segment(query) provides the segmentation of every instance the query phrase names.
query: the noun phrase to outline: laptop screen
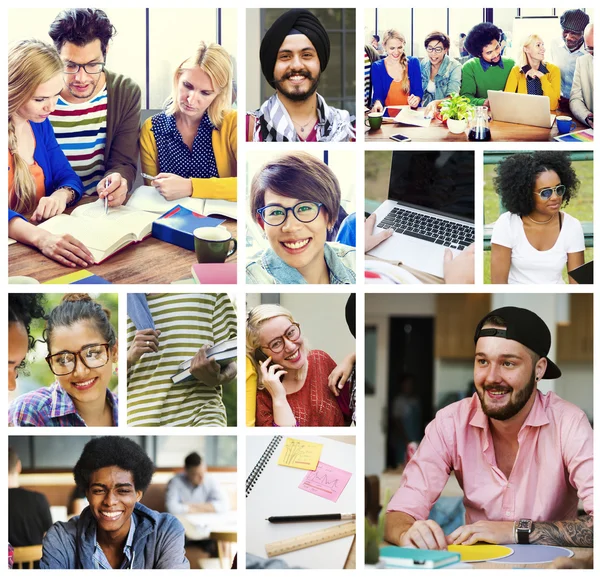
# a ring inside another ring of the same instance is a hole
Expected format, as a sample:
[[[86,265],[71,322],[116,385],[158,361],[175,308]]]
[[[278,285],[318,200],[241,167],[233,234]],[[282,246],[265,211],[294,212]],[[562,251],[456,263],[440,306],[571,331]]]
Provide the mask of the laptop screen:
[[[474,223],[474,151],[393,151],[388,198],[421,209]]]

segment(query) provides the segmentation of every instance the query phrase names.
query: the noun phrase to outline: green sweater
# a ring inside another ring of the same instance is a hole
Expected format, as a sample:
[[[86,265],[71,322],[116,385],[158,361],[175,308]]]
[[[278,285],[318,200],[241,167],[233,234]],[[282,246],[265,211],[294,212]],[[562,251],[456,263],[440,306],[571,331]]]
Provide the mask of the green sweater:
[[[460,94],[469,98],[472,105],[479,106],[483,105],[487,98],[488,90],[504,90],[507,79],[515,63],[512,59],[502,58],[504,69],[499,66],[491,66],[484,72],[479,58],[472,58],[463,65],[462,72],[462,81]]]

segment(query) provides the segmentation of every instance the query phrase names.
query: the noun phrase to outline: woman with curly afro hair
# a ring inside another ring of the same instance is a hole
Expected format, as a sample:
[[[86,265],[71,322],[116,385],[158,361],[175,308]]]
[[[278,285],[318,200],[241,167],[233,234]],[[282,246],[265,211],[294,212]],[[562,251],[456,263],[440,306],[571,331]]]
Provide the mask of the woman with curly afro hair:
[[[510,155],[497,165],[494,183],[503,205],[508,210],[495,222],[492,237],[491,262],[491,282],[499,284],[563,284],[562,273],[566,263],[568,272],[584,264],[584,254],[585,244],[582,226],[578,220],[561,210],[577,193],[580,183],[572,167],[569,152],[551,151],[538,151],[531,153],[518,153]]]

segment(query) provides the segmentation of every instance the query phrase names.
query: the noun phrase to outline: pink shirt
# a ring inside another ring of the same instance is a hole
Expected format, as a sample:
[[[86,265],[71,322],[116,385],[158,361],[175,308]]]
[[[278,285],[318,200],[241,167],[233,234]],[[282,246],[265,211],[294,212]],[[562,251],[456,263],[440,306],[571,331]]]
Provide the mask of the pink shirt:
[[[525,518],[537,521],[555,521],[577,518],[578,498],[582,500],[586,513],[593,515],[593,475],[592,430],[588,418],[582,410],[551,392],[544,395],[538,391],[534,404],[518,434],[519,449],[509,479],[498,469],[488,418],[483,412],[477,393],[470,398],[452,404],[438,412],[435,419],[427,426],[424,437],[416,453],[406,467],[399,488],[388,505],[387,511],[401,511],[419,520],[427,519],[431,508],[440,495],[452,470],[463,490],[467,525],[479,520],[510,521]]]

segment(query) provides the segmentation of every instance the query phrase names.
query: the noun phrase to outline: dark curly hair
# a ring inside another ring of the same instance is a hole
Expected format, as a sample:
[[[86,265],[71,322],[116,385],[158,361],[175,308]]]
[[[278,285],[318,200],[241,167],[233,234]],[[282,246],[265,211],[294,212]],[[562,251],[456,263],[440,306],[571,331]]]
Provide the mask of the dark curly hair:
[[[92,439],[86,444],[81,455],[74,468],[73,472],[76,485],[83,491],[87,491],[92,473],[104,467],[115,466],[131,473],[133,477],[135,490],[144,492],[150,484],[154,471],[154,465],[152,461],[138,444],[128,438],[116,436],[105,436]]]
[[[565,151],[537,151],[532,153],[517,153],[508,156],[497,165],[494,185],[503,205],[509,212],[522,216],[530,214],[534,209],[535,205],[533,195],[537,176],[542,172],[555,171],[560,179],[561,183],[567,187],[562,199],[562,205],[566,206],[572,198],[576,196],[580,182],[571,164],[569,153]]]
[[[493,24],[488,22],[484,22],[476,25],[469,31],[464,41],[464,48],[474,57],[480,58],[484,47],[490,44],[494,40],[500,42],[502,34],[502,30]]]
[[[29,349],[33,348],[34,340],[30,334],[30,325],[32,320],[38,318],[44,318],[45,312],[44,307],[45,299],[43,294],[29,293],[31,294],[9,294],[9,311],[8,322],[22,324],[25,328],[27,332],[29,340]]]
[[[106,51],[109,41],[116,34],[116,30],[103,10],[90,8],[74,8],[61,11],[50,26],[49,35],[54,43],[55,47],[59,53],[66,42],[82,47],[97,39],[100,39],[102,54],[106,57]]]

